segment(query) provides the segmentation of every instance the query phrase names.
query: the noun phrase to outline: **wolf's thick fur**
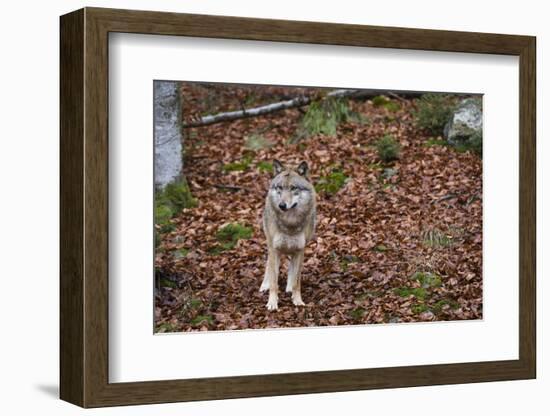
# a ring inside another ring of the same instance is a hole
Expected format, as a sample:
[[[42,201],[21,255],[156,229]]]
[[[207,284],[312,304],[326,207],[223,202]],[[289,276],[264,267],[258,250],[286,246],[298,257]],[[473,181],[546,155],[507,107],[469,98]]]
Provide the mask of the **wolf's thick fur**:
[[[263,229],[266,237],[268,249],[268,258],[264,278],[260,288],[260,292],[269,289],[268,310],[276,310],[278,306],[278,279],[280,260],[283,255],[288,255],[290,259],[286,289],[286,293],[291,291],[293,304],[297,306],[304,305],[301,295],[301,274],[304,256],[304,248],[308,241],[313,237],[316,220],[316,194],[314,188],[307,178],[308,167],[306,162],[302,162],[295,170],[285,168],[279,161],[275,160],[273,165],[275,170],[266,199],[263,217]]]

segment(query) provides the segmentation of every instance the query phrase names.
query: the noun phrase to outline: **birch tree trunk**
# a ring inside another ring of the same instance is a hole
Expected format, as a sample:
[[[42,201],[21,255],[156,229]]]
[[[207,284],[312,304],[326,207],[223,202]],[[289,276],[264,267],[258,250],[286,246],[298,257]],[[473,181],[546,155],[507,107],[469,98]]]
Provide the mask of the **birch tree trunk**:
[[[182,149],[182,139],[180,123],[181,115],[181,101],[177,82],[167,81],[154,81],[154,130],[155,150],[154,180],[156,189],[163,189],[167,184],[180,178],[183,166]]]

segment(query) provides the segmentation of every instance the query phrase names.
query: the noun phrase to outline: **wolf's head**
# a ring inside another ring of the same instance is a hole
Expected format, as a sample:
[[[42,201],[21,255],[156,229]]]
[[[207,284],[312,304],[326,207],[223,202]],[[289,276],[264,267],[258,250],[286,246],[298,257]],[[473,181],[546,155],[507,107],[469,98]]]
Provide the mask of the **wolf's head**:
[[[294,169],[284,167],[280,161],[276,160],[273,163],[275,177],[271,181],[268,197],[269,202],[277,213],[292,222],[293,219],[299,221],[301,217],[308,214],[314,207],[315,203],[315,191],[312,185],[307,178],[308,170],[308,166],[306,162],[302,162]]]

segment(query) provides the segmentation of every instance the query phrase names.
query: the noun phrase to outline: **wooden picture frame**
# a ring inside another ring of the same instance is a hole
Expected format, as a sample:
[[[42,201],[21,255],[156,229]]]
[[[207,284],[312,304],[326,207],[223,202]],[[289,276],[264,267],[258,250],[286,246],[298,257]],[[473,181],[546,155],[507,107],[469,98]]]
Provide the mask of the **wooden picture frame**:
[[[535,92],[535,37],[523,36],[336,24],[92,8],[86,8],[62,16],[60,20],[61,108],[61,158],[60,337],[60,395],[62,399],[83,407],[91,407],[327,392],[536,378],[535,279],[536,180],[535,175]],[[519,186],[519,360],[514,360],[281,374],[123,383],[109,383],[108,374],[108,36],[110,32],[305,43],[509,55],[518,56],[520,69],[519,116],[520,121],[519,144],[520,175]]]

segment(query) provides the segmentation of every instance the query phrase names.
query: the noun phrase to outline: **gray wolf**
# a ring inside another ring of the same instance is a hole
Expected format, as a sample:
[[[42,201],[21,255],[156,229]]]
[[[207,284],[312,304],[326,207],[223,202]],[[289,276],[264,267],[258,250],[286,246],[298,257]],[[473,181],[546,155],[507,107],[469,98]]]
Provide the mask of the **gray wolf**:
[[[289,256],[290,260],[289,264],[286,291],[291,293],[293,305],[300,306],[304,305],[301,295],[301,276],[305,246],[313,238],[316,222],[316,194],[313,186],[308,179],[308,164],[302,161],[296,169],[286,168],[276,159],[273,163],[274,173],[266,199],[263,215],[263,229],[267,242],[268,256],[264,278],[260,288],[261,292],[269,289],[269,296],[267,306],[267,310],[278,310],[278,280],[280,261],[283,256]]]

